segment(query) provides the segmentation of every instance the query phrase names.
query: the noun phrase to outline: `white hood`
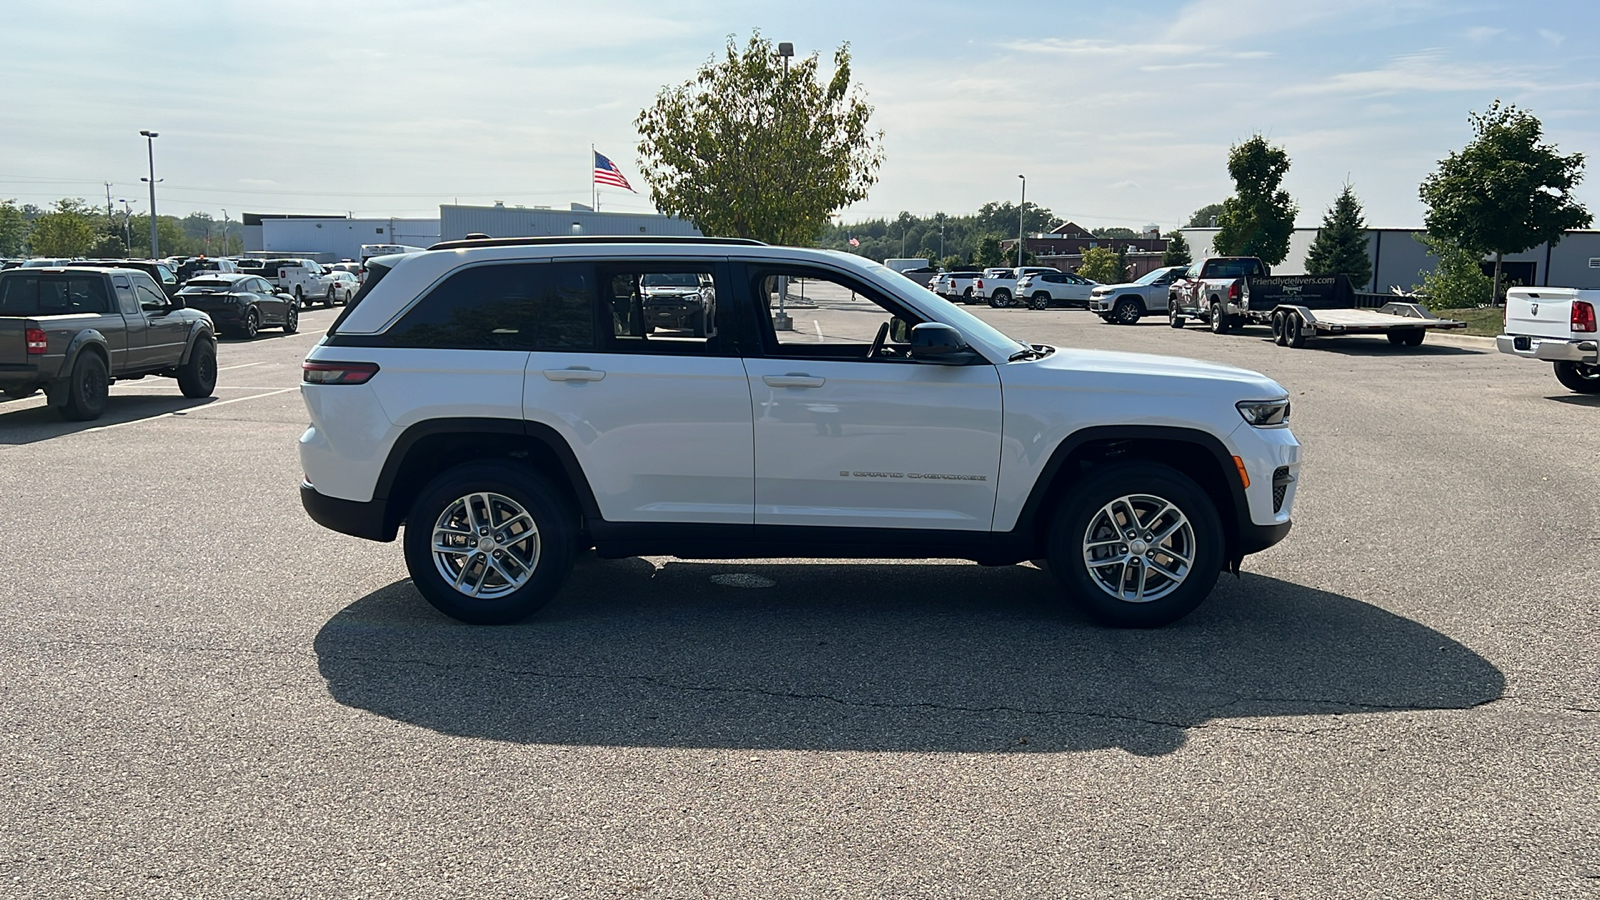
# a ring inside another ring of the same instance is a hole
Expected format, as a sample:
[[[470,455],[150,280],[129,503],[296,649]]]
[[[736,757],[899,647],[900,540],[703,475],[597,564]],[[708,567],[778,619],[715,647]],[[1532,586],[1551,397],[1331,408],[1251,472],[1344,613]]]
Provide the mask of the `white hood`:
[[[1026,383],[1033,386],[1073,389],[1119,390],[1212,397],[1223,395],[1229,400],[1270,399],[1286,396],[1288,392],[1275,381],[1259,373],[1231,366],[1187,358],[1137,353],[1058,348],[1054,353],[1044,359],[1014,363],[1002,367],[1002,377],[1009,383]]]

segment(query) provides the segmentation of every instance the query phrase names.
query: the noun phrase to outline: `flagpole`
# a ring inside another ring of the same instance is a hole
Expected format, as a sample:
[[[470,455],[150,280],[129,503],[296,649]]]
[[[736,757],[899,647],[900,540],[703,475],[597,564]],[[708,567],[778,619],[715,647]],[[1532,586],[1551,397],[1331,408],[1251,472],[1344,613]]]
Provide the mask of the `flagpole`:
[[[595,163],[594,165],[595,154],[594,145],[591,143],[591,164],[589,170],[591,175],[592,193],[592,199],[591,210],[598,213],[598,186],[594,176]]]

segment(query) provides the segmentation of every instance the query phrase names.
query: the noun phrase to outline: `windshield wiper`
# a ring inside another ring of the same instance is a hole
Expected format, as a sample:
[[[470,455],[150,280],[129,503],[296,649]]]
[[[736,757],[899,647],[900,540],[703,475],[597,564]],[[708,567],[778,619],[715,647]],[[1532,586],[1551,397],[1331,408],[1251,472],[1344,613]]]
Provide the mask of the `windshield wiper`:
[[[1051,351],[1044,345],[1030,345],[1030,346],[1013,354],[1008,357],[1008,361],[1022,361],[1047,357]]]

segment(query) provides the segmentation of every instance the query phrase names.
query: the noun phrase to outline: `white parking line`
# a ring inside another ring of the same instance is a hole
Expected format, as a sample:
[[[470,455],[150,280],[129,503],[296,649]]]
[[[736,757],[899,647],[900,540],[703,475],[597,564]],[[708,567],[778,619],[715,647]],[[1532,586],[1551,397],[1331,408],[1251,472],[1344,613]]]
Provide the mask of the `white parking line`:
[[[192,410],[211,409],[224,405],[250,400],[273,396],[292,391],[298,391],[298,387],[293,387],[207,404],[203,406],[184,410],[180,410],[146,418],[137,419],[86,429],[78,433],[86,433],[101,430],[107,430],[135,424],[139,424],[161,418],[173,417],[181,413],[187,413]]]
[[[248,367],[264,364],[261,361],[218,368],[218,371],[226,371]]]

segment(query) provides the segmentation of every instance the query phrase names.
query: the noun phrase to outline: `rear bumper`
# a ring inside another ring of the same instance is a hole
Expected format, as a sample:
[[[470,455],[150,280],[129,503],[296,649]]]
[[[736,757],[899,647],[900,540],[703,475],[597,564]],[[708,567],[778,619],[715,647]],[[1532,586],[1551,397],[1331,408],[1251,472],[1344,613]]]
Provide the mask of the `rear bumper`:
[[[1496,346],[1500,352],[1525,358],[1556,362],[1561,361],[1594,364],[1600,361],[1600,339],[1578,340],[1503,334],[1496,337]]]
[[[364,539],[382,542],[394,541],[398,529],[386,523],[386,501],[378,500],[363,502],[330,497],[320,494],[310,483],[302,482],[299,487],[302,505],[310,517],[319,524],[332,530]]]

